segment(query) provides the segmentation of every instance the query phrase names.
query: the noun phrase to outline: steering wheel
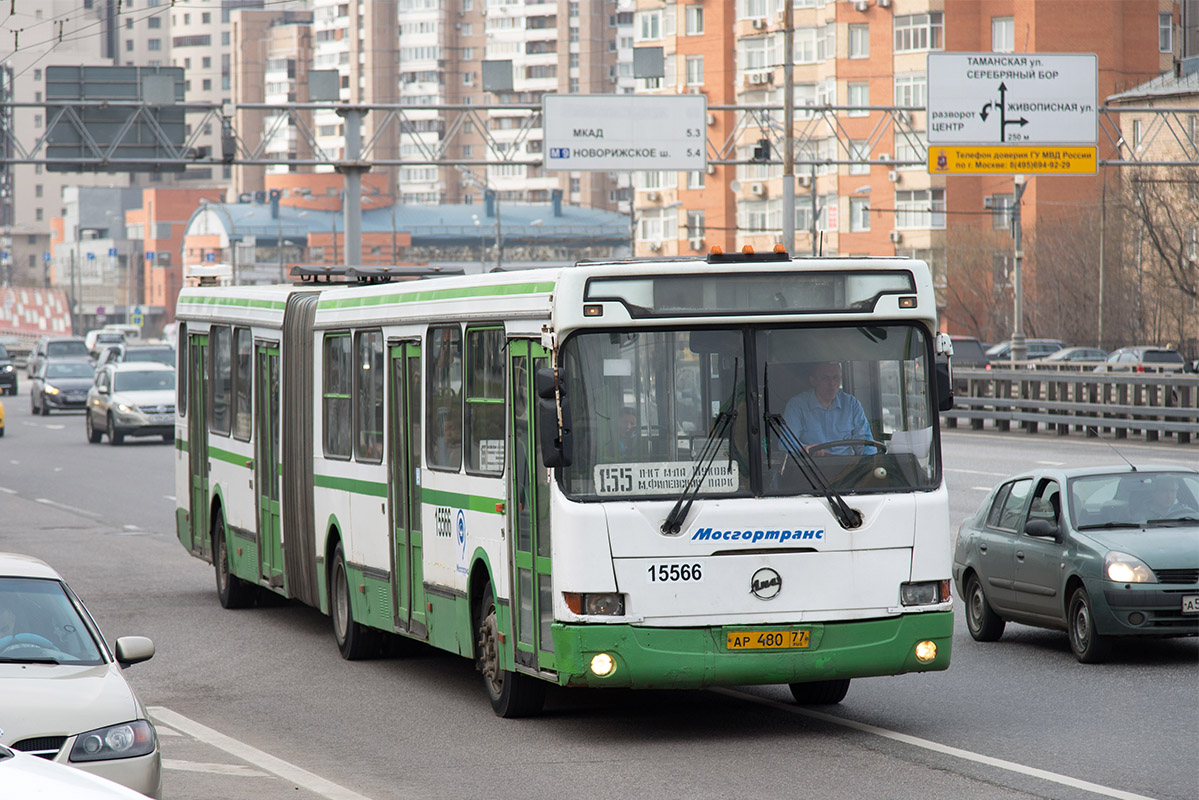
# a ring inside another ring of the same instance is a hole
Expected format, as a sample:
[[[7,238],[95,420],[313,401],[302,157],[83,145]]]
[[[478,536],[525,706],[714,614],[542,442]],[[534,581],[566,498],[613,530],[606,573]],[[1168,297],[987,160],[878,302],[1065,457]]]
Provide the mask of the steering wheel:
[[[55,650],[59,650],[51,641],[39,635],[30,633],[22,633],[4,637],[0,637],[0,654],[14,648],[23,646],[27,647],[34,646]]]
[[[816,455],[833,447],[848,446],[856,446],[860,447],[869,446],[874,446],[882,453],[886,453],[887,447],[885,443],[871,439],[844,439],[840,440],[830,441],[811,445],[805,447],[806,451],[813,455]]]

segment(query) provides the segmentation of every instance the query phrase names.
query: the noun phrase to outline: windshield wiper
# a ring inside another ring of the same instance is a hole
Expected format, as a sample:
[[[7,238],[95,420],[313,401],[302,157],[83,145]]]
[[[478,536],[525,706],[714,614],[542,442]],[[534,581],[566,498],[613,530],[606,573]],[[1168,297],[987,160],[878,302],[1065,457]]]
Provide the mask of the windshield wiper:
[[[1178,523],[1184,525],[1199,523],[1199,517],[1187,515],[1183,516],[1149,519],[1146,523],[1148,525],[1170,526],[1171,524]]]
[[[62,663],[58,659],[50,657],[8,657],[0,656],[0,663],[45,664],[58,665]]]
[[[826,480],[821,469],[780,414],[765,414],[765,420],[767,424],[779,438],[779,442],[799,467],[810,484],[824,496],[841,526],[846,529],[855,529],[863,523],[861,514],[847,505],[842,497]]]
[[[661,527],[663,534],[674,535],[679,532],[692,504],[702,485],[719,450],[719,443],[730,428],[737,415],[735,404],[739,363],[739,359],[735,359],[731,394],[727,406],[718,413],[686,485]],[[732,444],[730,440],[729,449],[730,472],[732,457]]]
[[[1102,523],[1083,525],[1078,526],[1078,530],[1117,529],[1138,528],[1143,527],[1141,523],[1122,521],[1110,521]]]

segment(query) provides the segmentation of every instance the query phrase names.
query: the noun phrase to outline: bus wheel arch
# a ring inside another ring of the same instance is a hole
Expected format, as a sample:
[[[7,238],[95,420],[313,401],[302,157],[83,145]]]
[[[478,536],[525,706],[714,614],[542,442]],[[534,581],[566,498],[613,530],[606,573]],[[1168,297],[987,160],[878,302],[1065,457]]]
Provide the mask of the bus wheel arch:
[[[473,645],[476,667],[481,674],[486,691],[494,712],[500,717],[511,718],[534,716],[540,713],[544,705],[546,682],[529,675],[504,669],[501,658],[497,607],[492,583],[485,568],[472,574],[471,582]],[[475,581],[478,574],[484,576],[475,593]]]
[[[234,574],[230,566],[230,556],[228,552],[228,530],[224,520],[223,504],[219,496],[214,496],[210,516],[211,552],[218,598],[222,607],[228,609],[246,608],[254,603],[254,587]]]
[[[329,612],[336,644],[343,658],[347,660],[359,660],[372,657],[378,654],[381,641],[379,632],[356,621],[353,615],[352,593],[343,542],[335,527],[331,527],[328,542],[332,549],[325,552],[332,554],[328,558],[328,584]]]

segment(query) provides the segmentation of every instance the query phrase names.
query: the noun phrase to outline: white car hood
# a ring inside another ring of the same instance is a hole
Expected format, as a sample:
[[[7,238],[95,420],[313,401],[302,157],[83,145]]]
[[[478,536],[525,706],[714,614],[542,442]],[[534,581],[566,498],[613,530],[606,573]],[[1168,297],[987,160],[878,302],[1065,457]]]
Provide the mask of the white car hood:
[[[175,390],[167,390],[157,389],[153,390],[119,391],[112,396],[112,404],[121,403],[141,407],[150,406],[173,405],[175,401]]]
[[[0,663],[0,744],[10,745],[27,738],[43,736],[71,736],[105,726],[131,721],[145,716],[116,663],[88,667],[59,665]]]
[[[69,798],[73,800],[108,800],[146,798],[142,794],[87,772],[14,750],[12,758],[0,759],[0,786],[4,787],[5,796],[13,798]]]

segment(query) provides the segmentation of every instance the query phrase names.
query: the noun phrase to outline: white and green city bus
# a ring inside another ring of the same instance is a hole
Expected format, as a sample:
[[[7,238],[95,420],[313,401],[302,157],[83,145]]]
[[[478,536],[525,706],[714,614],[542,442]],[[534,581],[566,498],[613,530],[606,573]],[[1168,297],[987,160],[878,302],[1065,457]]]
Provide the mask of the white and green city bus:
[[[933,284],[924,262],[893,258],[792,258],[780,252],[583,263],[555,268],[386,281],[400,270],[350,269],[341,280],[272,287],[204,286],[183,290],[178,303],[177,531],[191,553],[214,564],[219,599],[226,608],[251,604],[262,591],[298,599],[329,614],[339,651],[350,660],[376,654],[388,633],[474,658],[497,714],[514,717],[539,712],[547,686],[678,688],[788,683],[798,703],[838,703],[852,678],[946,669],[952,633],[951,539],[940,457],[938,408],[949,381],[934,365],[949,339],[937,333]],[[814,368],[838,364],[843,392],[859,401],[869,429],[843,442],[803,441],[787,404],[810,388]]]

